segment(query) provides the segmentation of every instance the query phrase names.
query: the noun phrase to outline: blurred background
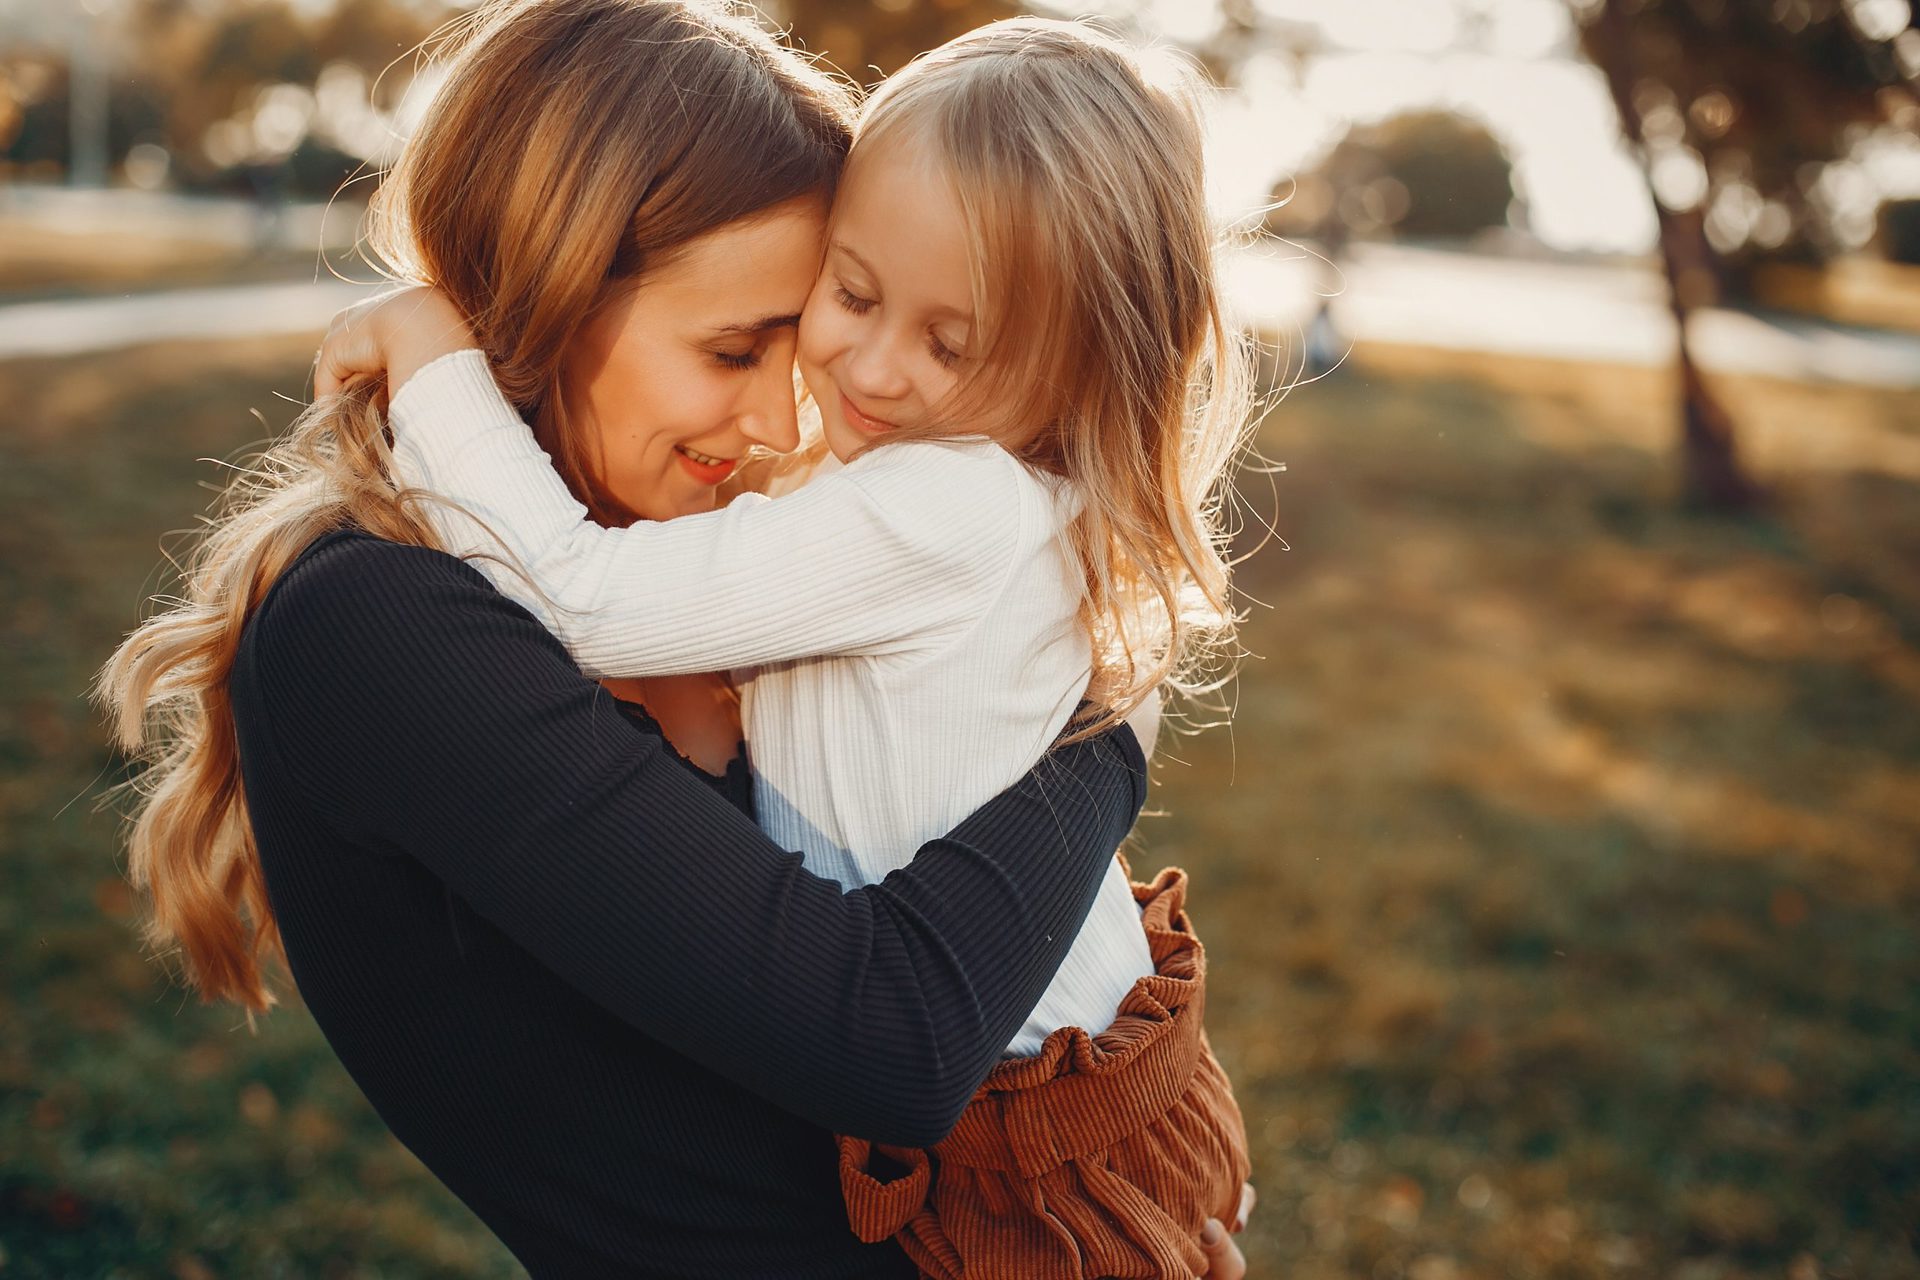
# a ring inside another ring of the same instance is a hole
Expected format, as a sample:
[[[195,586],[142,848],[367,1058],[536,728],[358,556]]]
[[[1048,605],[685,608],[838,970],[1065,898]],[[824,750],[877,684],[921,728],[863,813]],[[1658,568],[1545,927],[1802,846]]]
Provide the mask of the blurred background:
[[[1468,1277],[1920,1277],[1920,58],[1920,25],[1904,0],[1119,0],[1089,11],[1199,56],[1222,84],[1214,167],[1220,213],[1261,234],[1230,265],[1236,304],[1263,335],[1273,396],[1241,494],[1248,649],[1230,724],[1167,744],[1132,865],[1186,864],[1215,973],[1209,1027],[1246,1108],[1261,1200],[1246,1241],[1255,1277],[1463,1280]],[[292,421],[319,330],[374,274],[354,253],[362,204],[436,83],[412,49],[453,11],[439,0],[0,0],[0,1156],[0,1277],[499,1277],[517,1273],[503,1249],[384,1132],[294,999],[251,1031],[233,1010],[202,1008],[141,951],[105,789],[124,775],[82,693],[91,674],[170,576],[164,566],[237,459]],[[1015,11],[998,0],[785,0],[767,18],[862,82],[973,25]]]

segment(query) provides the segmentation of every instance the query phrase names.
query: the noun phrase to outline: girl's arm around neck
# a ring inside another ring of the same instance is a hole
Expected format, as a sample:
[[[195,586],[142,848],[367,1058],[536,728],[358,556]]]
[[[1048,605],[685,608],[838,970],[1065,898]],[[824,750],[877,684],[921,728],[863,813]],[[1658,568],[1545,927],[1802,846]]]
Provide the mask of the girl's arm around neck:
[[[778,501],[747,494],[719,511],[613,530],[593,523],[496,385],[481,351],[467,350],[436,360],[407,381],[392,400],[396,458],[405,482],[451,499],[484,521],[486,533],[440,507],[434,516],[450,549],[463,553],[505,550],[540,588],[537,593],[507,565],[480,562],[497,587],[538,615],[591,675],[601,676],[667,675],[838,654],[906,653],[931,650],[961,634],[1002,584],[1028,517],[1018,463],[993,449],[961,453],[939,445],[891,445]]]
[[[263,776],[285,779],[344,841],[413,857],[529,953],[625,1023],[824,1128],[910,1146],[931,1144],[948,1130],[1056,972],[1145,793],[1144,762],[1127,730],[1053,752],[1029,775],[880,883],[845,894],[776,846],[621,714],[530,616],[491,589],[473,569],[439,553],[345,534],[315,548],[280,581],[249,626],[231,682],[251,786]]]

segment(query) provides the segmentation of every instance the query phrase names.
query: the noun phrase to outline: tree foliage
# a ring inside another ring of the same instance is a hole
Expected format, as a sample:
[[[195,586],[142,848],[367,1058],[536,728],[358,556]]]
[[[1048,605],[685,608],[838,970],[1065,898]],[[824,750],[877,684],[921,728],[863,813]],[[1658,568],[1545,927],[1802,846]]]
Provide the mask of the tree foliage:
[[[389,100],[405,87],[413,68],[404,58],[454,10],[449,0],[341,0],[328,10],[305,10],[281,0],[126,0],[111,18],[93,22],[93,50],[111,72],[108,152],[115,163],[137,142],[158,143],[172,156],[175,176],[189,186],[219,184],[225,170],[280,164],[301,145],[316,149],[301,135],[286,139],[284,146],[237,157],[223,155],[208,142],[222,123],[250,124],[264,92],[283,85],[311,88],[329,64],[347,63],[373,79],[398,58],[403,63],[381,84]],[[67,46],[19,47],[0,54],[0,158],[15,163],[64,163],[69,151]]]
[[[189,186],[230,184],[239,175],[282,169],[306,194],[324,194],[334,165],[289,164],[290,157],[310,157],[329,148],[315,138],[299,138],[237,158],[209,139],[236,136],[227,124],[249,125],[265,92],[286,84],[310,89],[329,65],[347,64],[378,83],[389,108],[413,75],[410,54],[467,0],[342,0],[321,9],[282,0],[123,0],[112,21],[95,22],[97,43],[112,69],[112,127],[108,150],[115,163],[138,141],[159,143],[172,156],[174,177]],[[865,85],[899,69],[912,57],[980,24],[1026,11],[1016,0],[766,0],[760,6],[770,24],[788,31],[798,43]],[[63,167],[69,152],[67,48],[55,45],[0,51],[0,161]]]
[[[767,0],[760,6],[777,25],[789,30],[799,46],[825,59],[860,84],[869,85],[901,68],[915,56],[985,23],[1029,11],[1033,7],[1004,0]]]
[[[1580,5],[1580,47],[1615,83],[1624,114],[1637,115],[1637,139],[1656,179],[1655,194],[1676,213],[1699,209],[1714,250],[1736,266],[1761,254],[1823,260],[1845,245],[1835,225],[1836,208],[1821,186],[1828,165],[1845,158],[1864,133],[1881,124],[1920,127],[1920,88],[1910,71],[1920,64],[1920,17],[1905,0],[1616,0]],[[1617,8],[1619,22],[1605,20]]]

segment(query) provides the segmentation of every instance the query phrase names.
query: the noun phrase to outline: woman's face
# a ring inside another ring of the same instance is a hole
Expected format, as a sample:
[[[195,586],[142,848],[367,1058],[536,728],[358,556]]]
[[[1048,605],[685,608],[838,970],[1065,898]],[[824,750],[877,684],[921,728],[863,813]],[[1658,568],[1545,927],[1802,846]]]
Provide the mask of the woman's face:
[[[608,299],[590,317],[564,358],[560,374],[569,407],[582,416],[589,449],[597,454],[599,479],[609,493],[644,519],[662,520],[713,509],[717,491],[752,445],[787,453],[798,445],[793,366],[797,320],[818,273],[827,214],[823,200],[806,196],[719,228],[688,243],[674,260]]]

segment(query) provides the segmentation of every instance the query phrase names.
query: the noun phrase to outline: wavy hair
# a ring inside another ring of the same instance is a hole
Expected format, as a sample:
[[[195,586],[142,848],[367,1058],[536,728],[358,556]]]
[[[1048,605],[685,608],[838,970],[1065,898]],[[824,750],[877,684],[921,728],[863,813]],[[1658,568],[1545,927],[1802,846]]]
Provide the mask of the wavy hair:
[[[447,61],[446,80],[370,206],[370,245],[400,278],[438,286],[466,316],[506,395],[519,407],[569,483],[599,519],[628,519],[598,480],[596,455],[562,399],[558,370],[570,342],[609,290],[636,285],[697,236],[806,195],[829,198],[851,140],[851,91],[778,43],[741,8],[698,0],[493,0],[449,27],[432,52]],[[145,767],[133,778],[127,873],[150,902],[145,934],[154,949],[177,952],[185,977],[206,1001],[231,1000],[256,1013],[274,1003],[262,964],[285,957],[251,830],[227,683],[244,627],[272,585],[316,537],[349,526],[395,542],[437,546],[417,493],[395,485],[380,380],[361,379],[313,405],[230,486],[182,569],[183,591],[132,632],[98,674],[95,691],[120,746]]]

